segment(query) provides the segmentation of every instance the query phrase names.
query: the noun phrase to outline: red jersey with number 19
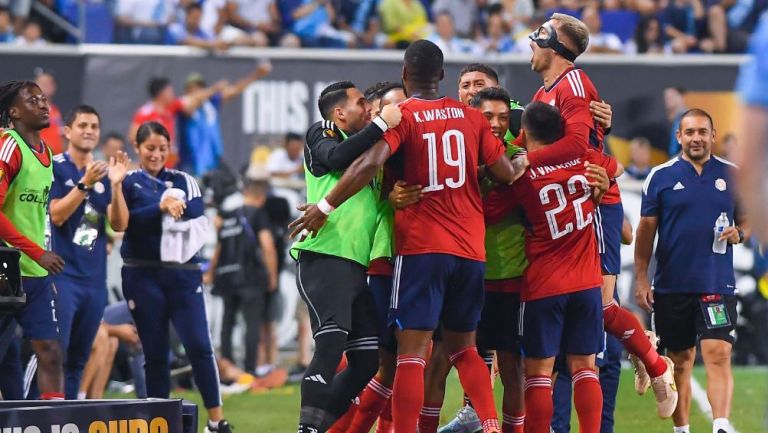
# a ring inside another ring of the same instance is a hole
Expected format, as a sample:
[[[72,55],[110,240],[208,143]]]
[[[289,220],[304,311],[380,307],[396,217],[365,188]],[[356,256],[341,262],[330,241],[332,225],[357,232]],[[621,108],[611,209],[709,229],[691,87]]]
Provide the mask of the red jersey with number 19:
[[[526,254],[529,264],[524,274],[525,280],[521,294],[522,300],[528,301],[575,292],[600,286],[602,281],[601,270],[593,221],[595,208],[592,198],[592,190],[585,175],[585,161],[603,166],[611,177],[615,175],[617,164],[615,159],[593,150],[588,150],[582,157],[552,166],[531,166],[527,172],[510,187],[494,190],[493,194],[486,197],[486,219],[490,224],[515,207],[522,207],[528,224],[526,235]]]
[[[412,185],[422,185],[424,194],[420,202],[395,212],[395,245],[398,256],[431,253],[442,253],[479,261],[485,261],[484,235],[485,231],[480,191],[477,179],[477,167],[482,164],[488,165],[496,162],[504,153],[503,143],[491,133],[490,124],[480,112],[448,97],[433,100],[410,98],[399,105],[403,114],[399,126],[388,130],[383,137],[388,144],[392,153],[401,152],[403,180]]]

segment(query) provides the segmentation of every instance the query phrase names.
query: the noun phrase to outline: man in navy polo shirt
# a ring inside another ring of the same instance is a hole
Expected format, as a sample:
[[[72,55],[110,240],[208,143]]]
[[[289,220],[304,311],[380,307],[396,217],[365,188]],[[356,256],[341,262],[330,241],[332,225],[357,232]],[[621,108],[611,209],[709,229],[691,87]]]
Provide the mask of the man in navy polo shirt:
[[[52,228],[53,250],[65,260],[64,270],[54,279],[57,290],[57,309],[62,347],[65,352],[65,395],[68,400],[77,398],[82,371],[89,357],[92,344],[102,318],[107,299],[106,276],[107,239],[106,230],[107,217],[116,230],[123,230],[128,218],[128,209],[115,200],[122,192],[120,185],[126,173],[128,160],[124,153],[120,152],[108,162],[94,161],[92,153],[99,143],[100,127],[100,117],[93,107],[83,105],[74,108],[67,117],[64,131],[69,144],[66,152],[55,156],[53,169],[54,179],[50,194],[50,215]]]
[[[699,341],[708,379],[707,391],[714,418],[713,433],[730,433],[734,431],[728,420],[733,391],[733,382],[730,365],[734,326],[737,318],[732,245],[742,243],[745,237],[745,221],[736,205],[734,185],[731,181],[732,163],[711,154],[716,134],[711,116],[701,109],[690,109],[682,115],[676,138],[683,148],[680,155],[652,170],[644,184],[640,222],[638,227],[635,251],[636,280],[636,297],[639,305],[655,314],[654,320],[661,344],[675,364],[675,379],[680,397],[673,417],[675,433],[688,433],[691,396],[691,374]],[[657,230],[658,240],[656,251],[657,267],[652,290],[648,280],[648,266]],[[723,213],[728,217],[728,224],[719,235],[712,230]],[[721,250],[715,247],[714,241],[726,241]]]

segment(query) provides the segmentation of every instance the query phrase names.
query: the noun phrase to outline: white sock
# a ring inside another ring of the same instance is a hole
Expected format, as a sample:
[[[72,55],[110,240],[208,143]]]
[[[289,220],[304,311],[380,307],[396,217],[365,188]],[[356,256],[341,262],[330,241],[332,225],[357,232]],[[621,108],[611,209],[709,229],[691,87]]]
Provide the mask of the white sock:
[[[690,433],[690,427],[689,425],[686,425],[682,426],[677,426],[673,427],[674,431],[674,433]]]
[[[713,433],[719,433],[719,430],[722,430],[727,433],[731,433],[732,430],[731,425],[727,418],[718,418],[713,420]]]
[[[87,396],[87,393],[84,391],[79,391],[77,397],[78,400],[85,400]]]

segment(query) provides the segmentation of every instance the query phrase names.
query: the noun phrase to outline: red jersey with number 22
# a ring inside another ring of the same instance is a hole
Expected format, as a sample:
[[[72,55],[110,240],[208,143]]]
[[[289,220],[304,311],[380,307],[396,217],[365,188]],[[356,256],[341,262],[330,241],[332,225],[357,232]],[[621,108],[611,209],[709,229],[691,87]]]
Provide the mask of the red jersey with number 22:
[[[528,301],[575,292],[600,286],[602,281],[601,270],[594,225],[594,206],[592,198],[592,190],[585,175],[585,161],[605,167],[610,177],[614,177],[617,167],[615,159],[593,150],[588,150],[581,158],[550,166],[531,166],[522,177],[513,184],[486,198],[487,219],[491,223],[516,207],[522,207],[528,226],[526,233],[526,254],[529,264],[524,274],[525,280],[521,294],[522,300]]]
[[[403,180],[410,184],[423,186],[424,195],[419,202],[395,212],[395,245],[398,256],[431,253],[442,253],[480,261],[485,261],[484,235],[485,231],[481,198],[477,177],[477,166],[493,164],[504,154],[504,147],[501,141],[492,134],[490,124],[480,112],[448,97],[433,100],[410,98],[399,105],[403,114],[399,127],[390,129],[383,135],[393,154],[401,152]]]

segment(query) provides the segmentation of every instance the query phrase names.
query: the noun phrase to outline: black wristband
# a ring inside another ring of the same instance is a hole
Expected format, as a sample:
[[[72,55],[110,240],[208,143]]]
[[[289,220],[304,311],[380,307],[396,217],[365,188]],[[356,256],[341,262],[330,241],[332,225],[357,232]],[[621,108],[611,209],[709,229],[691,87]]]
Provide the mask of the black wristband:
[[[741,229],[737,229],[737,232],[739,236],[739,244],[744,243],[745,239],[745,235],[743,231]]]

